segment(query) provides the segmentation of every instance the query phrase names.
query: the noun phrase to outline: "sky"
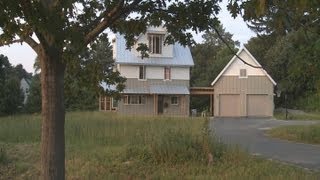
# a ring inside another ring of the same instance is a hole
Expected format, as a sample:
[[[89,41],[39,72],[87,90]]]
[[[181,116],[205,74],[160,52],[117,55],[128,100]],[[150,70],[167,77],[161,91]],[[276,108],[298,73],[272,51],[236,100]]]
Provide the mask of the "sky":
[[[256,36],[254,32],[251,31],[241,17],[237,17],[236,19],[233,18],[227,10],[226,7],[226,1],[224,1],[221,5],[222,9],[219,14],[219,19],[224,27],[225,27],[226,31],[231,33],[232,35],[233,33],[233,38],[234,40],[238,40],[241,44],[242,45],[246,43],[250,38]],[[26,44],[24,42],[21,46],[21,44],[13,44],[9,46],[0,47],[0,54],[2,54],[8,57],[11,64],[13,65],[22,64],[25,69],[29,72],[34,72],[33,64],[36,57],[36,53]],[[194,37],[197,42],[201,42],[202,41],[201,34],[196,35],[195,33]]]

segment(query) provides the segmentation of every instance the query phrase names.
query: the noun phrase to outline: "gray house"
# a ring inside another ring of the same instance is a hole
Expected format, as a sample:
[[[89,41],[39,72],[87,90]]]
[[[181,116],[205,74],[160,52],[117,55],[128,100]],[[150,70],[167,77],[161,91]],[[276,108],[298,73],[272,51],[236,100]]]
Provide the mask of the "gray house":
[[[212,83],[214,90],[214,116],[225,117],[269,117],[273,116],[274,105],[273,101],[274,97],[274,86],[276,86],[276,82],[271,77],[261,66],[258,62],[244,46],[243,48],[238,51],[237,55],[243,59],[246,62],[259,68],[252,67],[244,63],[236,56],[234,56]]]
[[[113,44],[113,54],[115,61],[116,67],[122,76],[127,78],[126,87],[122,93],[122,97],[120,101],[116,103],[109,97],[100,97],[100,110],[117,110],[120,114],[131,115],[162,115],[185,116],[189,116],[189,91],[190,69],[194,64],[190,49],[177,43],[170,45],[165,45],[164,42],[167,32],[165,28],[159,27],[149,27],[146,34],[141,34],[137,39],[136,45],[130,50],[126,49],[126,42],[123,36],[117,34]],[[140,43],[148,44],[149,50],[149,57],[142,59],[140,53],[136,51],[137,45]]]

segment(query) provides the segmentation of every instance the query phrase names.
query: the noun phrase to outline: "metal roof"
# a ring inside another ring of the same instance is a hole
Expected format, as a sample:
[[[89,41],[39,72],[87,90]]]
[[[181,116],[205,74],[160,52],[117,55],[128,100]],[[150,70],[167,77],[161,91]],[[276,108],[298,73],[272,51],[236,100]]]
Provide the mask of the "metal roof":
[[[125,88],[123,91],[124,94],[148,94],[150,93],[149,88],[144,88],[139,87],[135,88]]]
[[[190,94],[188,87],[184,86],[175,86],[159,85],[151,85],[150,88],[150,93],[153,94]]]
[[[194,64],[192,56],[189,48],[185,47],[178,43],[173,44],[173,57],[154,57],[144,58],[142,59],[139,55],[138,57],[135,49],[134,51],[133,47],[131,51],[126,48],[126,43],[125,39],[122,35],[118,34],[116,36],[115,49],[116,47],[115,59],[115,63],[118,64],[126,64],[143,65],[164,66],[193,66]]]
[[[241,52],[244,51],[248,54],[251,59],[258,65],[258,67],[262,68],[262,71],[268,78],[273,84],[275,87],[277,84],[269,74],[263,69],[261,65],[254,57],[246,48],[244,45],[237,53],[237,55],[240,55]],[[229,62],[219,74],[211,84],[211,86],[214,86],[215,84],[226,71],[231,65],[232,63],[238,59],[238,57],[237,56],[233,56],[233,57]]]
[[[132,88],[128,88],[124,89],[123,93],[126,94],[186,94],[184,95],[190,94],[189,90],[187,86],[183,86],[169,85],[171,86],[165,85],[151,85],[148,87],[143,87],[145,88],[140,87]]]

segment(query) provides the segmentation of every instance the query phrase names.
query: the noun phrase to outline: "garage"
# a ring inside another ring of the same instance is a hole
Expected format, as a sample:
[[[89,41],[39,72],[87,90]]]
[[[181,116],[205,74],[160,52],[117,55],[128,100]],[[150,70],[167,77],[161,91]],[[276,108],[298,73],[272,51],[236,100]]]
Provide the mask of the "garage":
[[[268,99],[268,95],[264,94],[260,95],[254,94],[248,94],[247,97],[247,116],[252,117],[265,117],[270,116],[270,108],[271,110],[270,104]]]
[[[238,94],[221,94],[219,100],[220,98],[220,108],[219,106],[220,112],[220,116],[223,117],[235,117],[240,116],[240,95]]]
[[[229,62],[214,80],[211,84],[214,90],[214,116],[219,117],[273,117],[274,101],[274,87],[276,86],[276,82],[271,77],[244,46]]]

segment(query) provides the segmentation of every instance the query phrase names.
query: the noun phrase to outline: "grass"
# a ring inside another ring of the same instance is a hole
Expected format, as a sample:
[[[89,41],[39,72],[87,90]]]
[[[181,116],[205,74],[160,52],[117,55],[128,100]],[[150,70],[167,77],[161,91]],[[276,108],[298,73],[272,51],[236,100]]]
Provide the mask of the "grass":
[[[66,120],[66,179],[240,179],[320,179],[320,172],[313,172],[251,156],[237,148],[225,146],[211,136],[211,132],[207,128],[206,120],[201,118],[141,117],[130,117],[118,116],[112,113],[92,112],[67,113]],[[0,147],[3,151],[5,159],[2,164],[0,152],[0,179],[37,179],[40,171],[39,157],[40,129],[40,117],[36,115],[24,115],[0,118]]]
[[[272,129],[267,132],[271,137],[274,137],[288,140],[293,141],[305,143],[316,144],[320,144],[320,124],[315,124],[317,125],[298,125],[284,126]]]
[[[288,116],[288,120],[320,120],[320,113],[318,112],[313,112],[313,113],[297,114],[293,114],[289,113]],[[276,119],[284,120],[286,119],[285,114],[286,113],[280,112],[276,112],[275,111],[274,116]]]

